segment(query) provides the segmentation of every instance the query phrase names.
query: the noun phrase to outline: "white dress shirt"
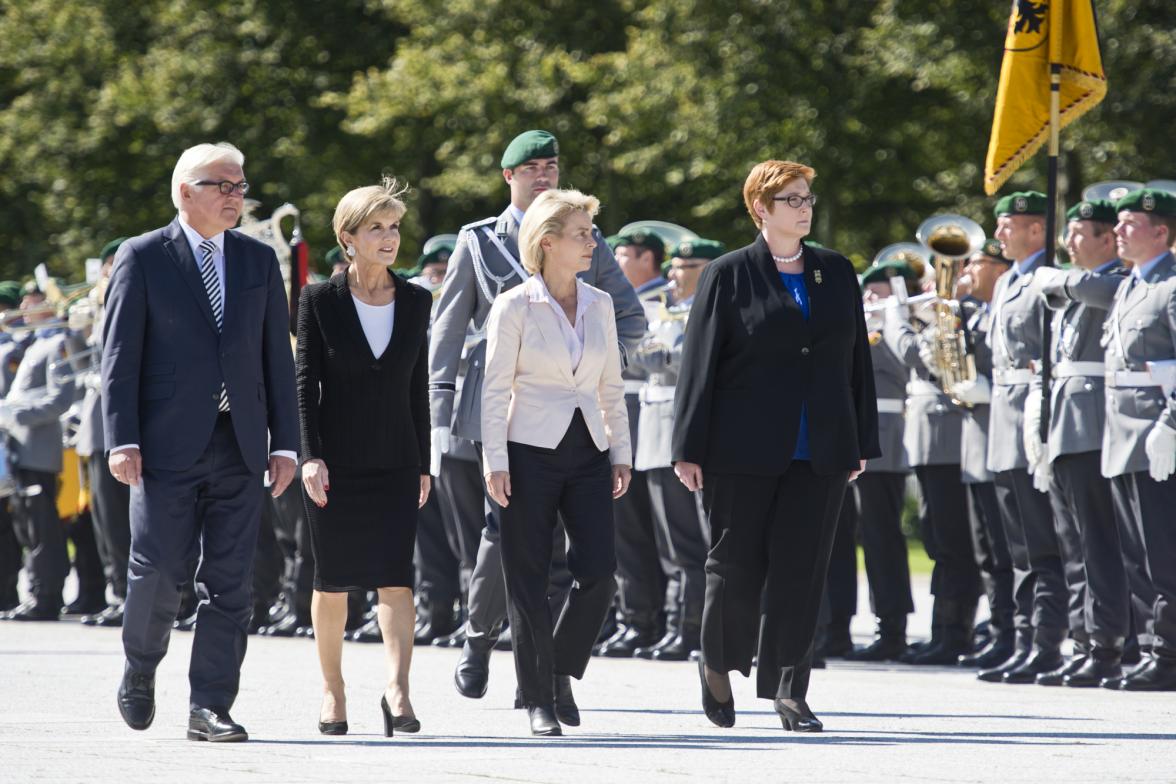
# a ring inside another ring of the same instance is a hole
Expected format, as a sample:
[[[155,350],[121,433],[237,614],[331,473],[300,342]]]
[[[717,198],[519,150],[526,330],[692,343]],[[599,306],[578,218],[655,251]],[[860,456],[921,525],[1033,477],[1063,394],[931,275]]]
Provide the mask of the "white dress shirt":
[[[532,301],[546,300],[557,314],[557,321],[570,358],[573,372],[578,368],[583,355],[585,334],[584,327],[584,314],[596,298],[590,287],[583,285],[577,278],[577,298],[575,324],[569,322],[566,312],[560,304],[550,293],[541,274],[534,276],[539,291]]]

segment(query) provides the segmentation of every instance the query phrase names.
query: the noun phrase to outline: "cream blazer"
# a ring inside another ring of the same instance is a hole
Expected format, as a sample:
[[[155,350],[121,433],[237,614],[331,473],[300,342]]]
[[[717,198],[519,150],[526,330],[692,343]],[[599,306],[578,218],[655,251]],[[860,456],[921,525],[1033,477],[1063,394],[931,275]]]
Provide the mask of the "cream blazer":
[[[612,465],[631,465],[631,447],[615,319],[610,295],[577,279],[577,296],[589,304],[584,314],[584,344],[582,357],[575,371],[554,310],[541,283],[533,278],[495,297],[487,322],[487,350],[482,395],[482,439],[485,471],[509,471],[507,441],[554,449],[562,439],[578,407],[599,450],[609,450]]]

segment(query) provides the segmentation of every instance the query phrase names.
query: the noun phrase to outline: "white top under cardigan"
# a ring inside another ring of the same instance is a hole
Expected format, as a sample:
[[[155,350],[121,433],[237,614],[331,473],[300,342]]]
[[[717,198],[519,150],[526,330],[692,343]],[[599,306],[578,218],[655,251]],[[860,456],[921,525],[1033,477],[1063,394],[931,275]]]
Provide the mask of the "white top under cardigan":
[[[352,294],[352,298],[364,333],[372,352],[373,356],[379,359],[389,345],[393,330],[395,301],[385,305],[368,305]]]

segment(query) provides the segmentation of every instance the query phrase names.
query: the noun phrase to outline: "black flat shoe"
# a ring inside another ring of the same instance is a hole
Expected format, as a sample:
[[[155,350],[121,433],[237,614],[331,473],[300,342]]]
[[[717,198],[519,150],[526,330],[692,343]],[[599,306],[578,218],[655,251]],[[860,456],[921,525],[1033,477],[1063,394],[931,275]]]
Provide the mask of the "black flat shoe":
[[[127,663],[117,694],[117,701],[120,714],[127,725],[135,730],[145,730],[151,726],[155,713],[154,690],[154,674],[136,672]]]
[[[701,659],[698,663],[700,680],[702,692],[702,703],[705,714],[710,721],[718,727],[729,728],[735,726],[735,708],[733,696],[725,702],[721,703],[713,697],[707,684],[704,663]]]
[[[244,728],[233,721],[227,710],[219,708],[197,708],[190,712],[187,736],[189,740],[216,742],[242,742],[248,740],[248,735]]]
[[[555,714],[555,706],[533,706],[528,708],[530,727],[532,735],[552,737],[562,735],[562,730]]]
[[[385,696],[382,696],[380,703],[383,719],[385,737],[393,737],[396,723],[396,719],[391,712],[390,707]]]
[[[823,724],[812,712],[804,700],[795,700],[799,709],[794,709],[786,704],[784,700],[776,699],[773,704],[774,708],[781,720],[784,730],[798,732],[823,732]]]
[[[324,735],[346,735],[349,729],[348,722],[345,720],[341,721],[331,721],[327,722],[319,721],[318,726],[319,732]]]
[[[570,726],[579,726],[581,722],[580,714],[572,692],[571,681],[571,675],[556,675],[554,687],[555,701],[554,707],[557,719],[562,724]]]

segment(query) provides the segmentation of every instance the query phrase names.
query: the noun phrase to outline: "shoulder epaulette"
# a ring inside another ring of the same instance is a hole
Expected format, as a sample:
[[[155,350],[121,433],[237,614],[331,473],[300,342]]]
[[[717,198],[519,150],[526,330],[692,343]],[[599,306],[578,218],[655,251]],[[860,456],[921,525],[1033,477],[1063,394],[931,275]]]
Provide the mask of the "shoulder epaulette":
[[[494,216],[466,224],[461,227],[462,230],[473,229],[484,225],[488,225],[497,221],[497,216]]]

